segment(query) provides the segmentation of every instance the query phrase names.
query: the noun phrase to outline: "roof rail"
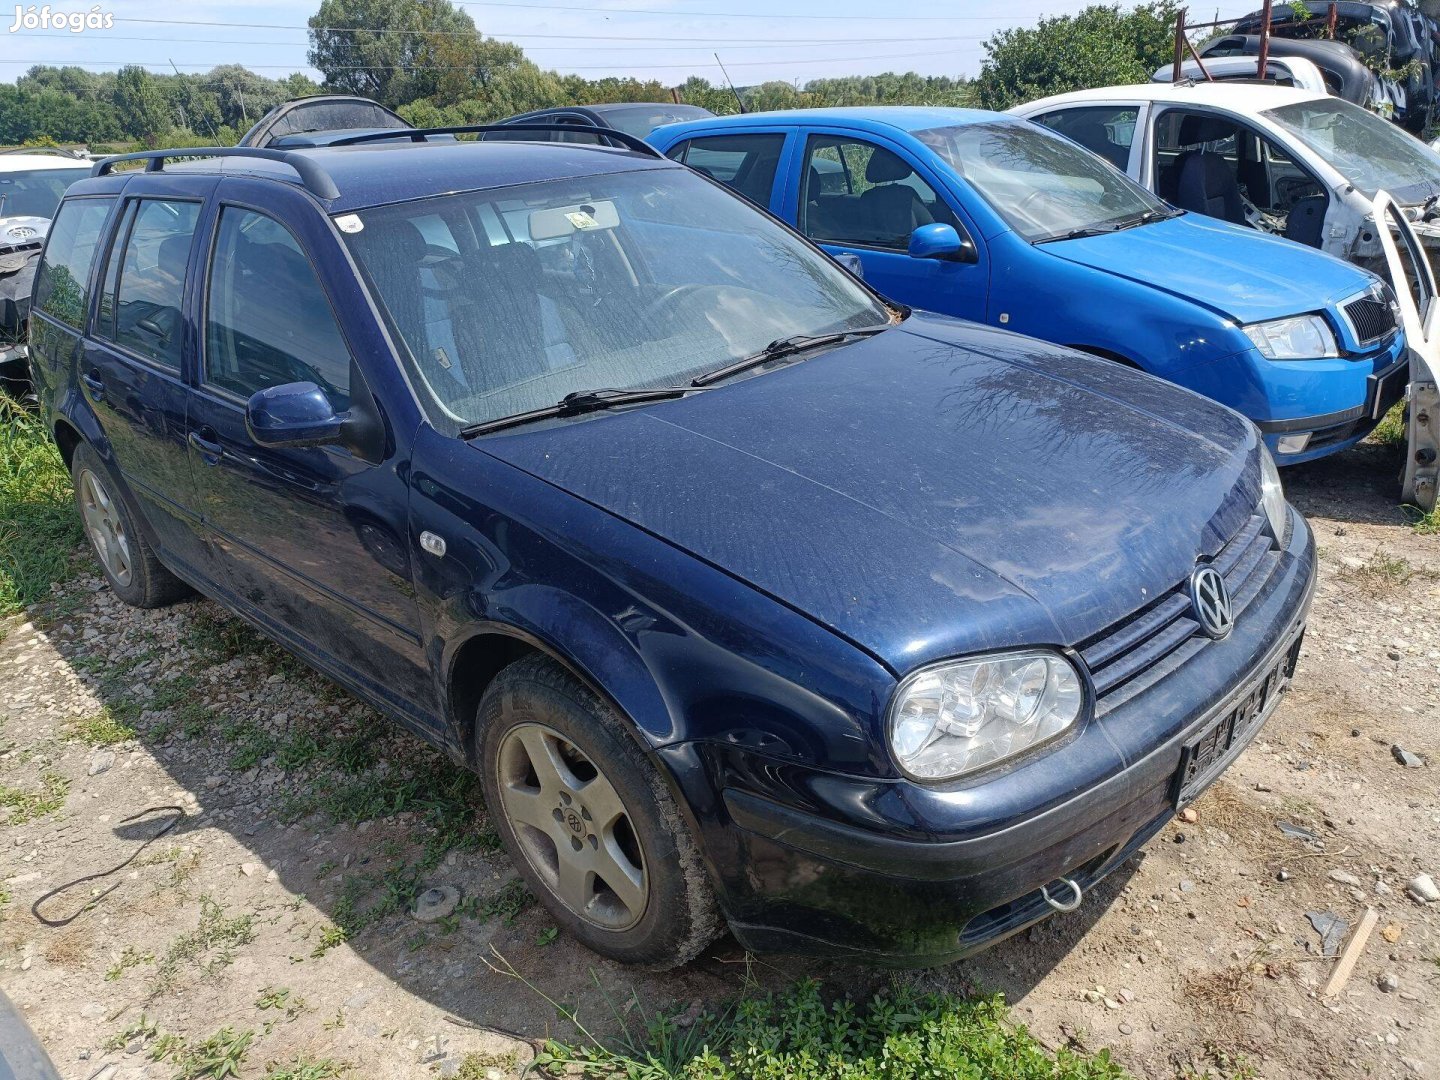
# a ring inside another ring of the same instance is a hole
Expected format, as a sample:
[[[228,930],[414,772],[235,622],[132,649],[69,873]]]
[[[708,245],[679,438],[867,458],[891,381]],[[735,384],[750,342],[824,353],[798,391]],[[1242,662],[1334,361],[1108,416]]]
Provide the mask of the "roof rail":
[[[212,158],[229,157],[259,159],[279,162],[293,168],[299,176],[304,187],[319,199],[336,199],[340,193],[332,178],[315,159],[304,154],[267,148],[234,146],[236,147],[208,147],[147,151],[107,157],[97,162],[92,170],[92,176],[108,176],[117,164],[128,161],[146,161],[145,172],[162,172],[167,158]]]
[[[441,135],[504,133],[520,131],[578,133],[613,139],[625,147],[666,161],[665,155],[639,137],[613,129],[575,125],[528,124],[513,124],[470,125],[388,130],[363,134],[340,139],[326,145],[333,147],[347,146],[409,138],[413,142],[428,142],[428,136]]]

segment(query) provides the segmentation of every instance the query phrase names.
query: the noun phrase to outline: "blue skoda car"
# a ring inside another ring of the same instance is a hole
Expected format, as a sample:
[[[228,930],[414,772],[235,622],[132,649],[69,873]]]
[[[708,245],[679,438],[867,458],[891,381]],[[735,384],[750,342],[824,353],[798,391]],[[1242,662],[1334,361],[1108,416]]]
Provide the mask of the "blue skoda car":
[[[718,117],[658,128],[649,138],[659,149],[770,210],[832,253],[858,256],[866,280],[888,297],[914,306],[1018,331],[1137,367],[1223,402],[1255,421],[1282,466],[1342,450],[1361,440],[1402,395],[1409,376],[1405,345],[1387,285],[1364,270],[1289,242],[1168,206],[1099,157],[1049,130],[1000,114],[959,109],[882,107],[810,110]],[[1110,136],[1127,147],[1134,130]]]
[[[565,142],[455,141],[455,129],[361,136],[328,148],[150,152],[144,169],[114,174],[111,161],[68,190],[41,258],[31,341],[42,413],[73,476],[78,512],[110,588],[140,607],[202,591],[482,777],[490,819],[528,884],[569,934],[615,960],[665,966],[689,960],[727,925],[745,946],[916,964],[948,962],[1086,900],[1091,890],[1203,790],[1257,734],[1289,682],[1305,627],[1316,563],[1310,529],[1285,500],[1273,460],[1250,421],[1213,401],[1119,365],[1009,332],[889,304],[774,217],[626,135],[612,147]]]

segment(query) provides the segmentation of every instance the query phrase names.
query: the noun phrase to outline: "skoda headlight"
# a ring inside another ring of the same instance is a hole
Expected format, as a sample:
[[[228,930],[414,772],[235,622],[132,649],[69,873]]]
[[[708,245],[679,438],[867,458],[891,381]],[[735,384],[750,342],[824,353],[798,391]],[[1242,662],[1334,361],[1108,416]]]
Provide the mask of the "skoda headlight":
[[[1259,446],[1261,466],[1261,501],[1273,534],[1277,541],[1283,545],[1286,538],[1286,532],[1289,522],[1288,505],[1284,494],[1279,471],[1268,448],[1262,441]]]
[[[1274,360],[1293,360],[1333,358],[1339,355],[1336,339],[1329,325],[1322,316],[1313,314],[1252,324],[1241,328],[1264,357]]]
[[[1083,701],[1082,681],[1074,666],[1056,652],[1029,650],[938,664],[911,674],[899,686],[890,711],[889,735],[894,758],[905,773],[921,780],[949,780],[1030,749],[1068,730],[1081,716]]]

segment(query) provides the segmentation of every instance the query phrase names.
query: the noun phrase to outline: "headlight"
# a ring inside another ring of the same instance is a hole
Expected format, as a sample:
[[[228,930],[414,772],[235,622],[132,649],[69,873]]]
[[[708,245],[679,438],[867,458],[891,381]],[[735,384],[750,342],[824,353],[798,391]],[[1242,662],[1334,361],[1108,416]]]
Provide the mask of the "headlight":
[[[1012,756],[1052,738],[1070,728],[1081,715],[1083,700],[1082,682],[1075,668],[1061,655],[1049,651],[1031,650],[939,664],[914,673],[901,683],[891,708],[889,730],[892,752],[905,774],[924,780],[949,780]]]
[[[1325,319],[1318,315],[1307,315],[1252,324],[1241,329],[1265,358],[1275,360],[1333,358],[1339,355],[1336,339]]]
[[[1261,463],[1261,500],[1274,537],[1283,545],[1289,521],[1288,507],[1283,489],[1279,471],[1268,448],[1261,442],[1259,446]]]

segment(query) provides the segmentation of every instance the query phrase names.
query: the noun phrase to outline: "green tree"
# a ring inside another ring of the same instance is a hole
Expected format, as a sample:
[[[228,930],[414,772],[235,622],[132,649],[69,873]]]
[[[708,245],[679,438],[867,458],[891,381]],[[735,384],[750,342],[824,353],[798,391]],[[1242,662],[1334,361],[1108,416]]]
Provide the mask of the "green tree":
[[[367,95],[393,107],[435,94],[440,86],[440,73],[457,65],[469,65],[479,39],[473,19],[447,0],[323,0],[317,13],[309,19],[311,46],[308,56],[311,64],[323,73],[328,90]]]
[[[174,119],[168,102],[155,77],[139,65],[131,65],[120,69],[116,76],[115,97],[120,123],[125,132],[138,139],[151,149],[159,145],[160,136],[174,128]]]
[[[1146,82],[1155,69],[1172,60],[1175,18],[1179,5],[1172,0],[1159,0],[1126,10],[1117,5],[1087,7],[1075,15],[1042,19],[1037,26],[999,31],[983,44],[987,55],[975,84],[980,104],[989,109],[1002,109],[1043,96],[1099,86]]]

